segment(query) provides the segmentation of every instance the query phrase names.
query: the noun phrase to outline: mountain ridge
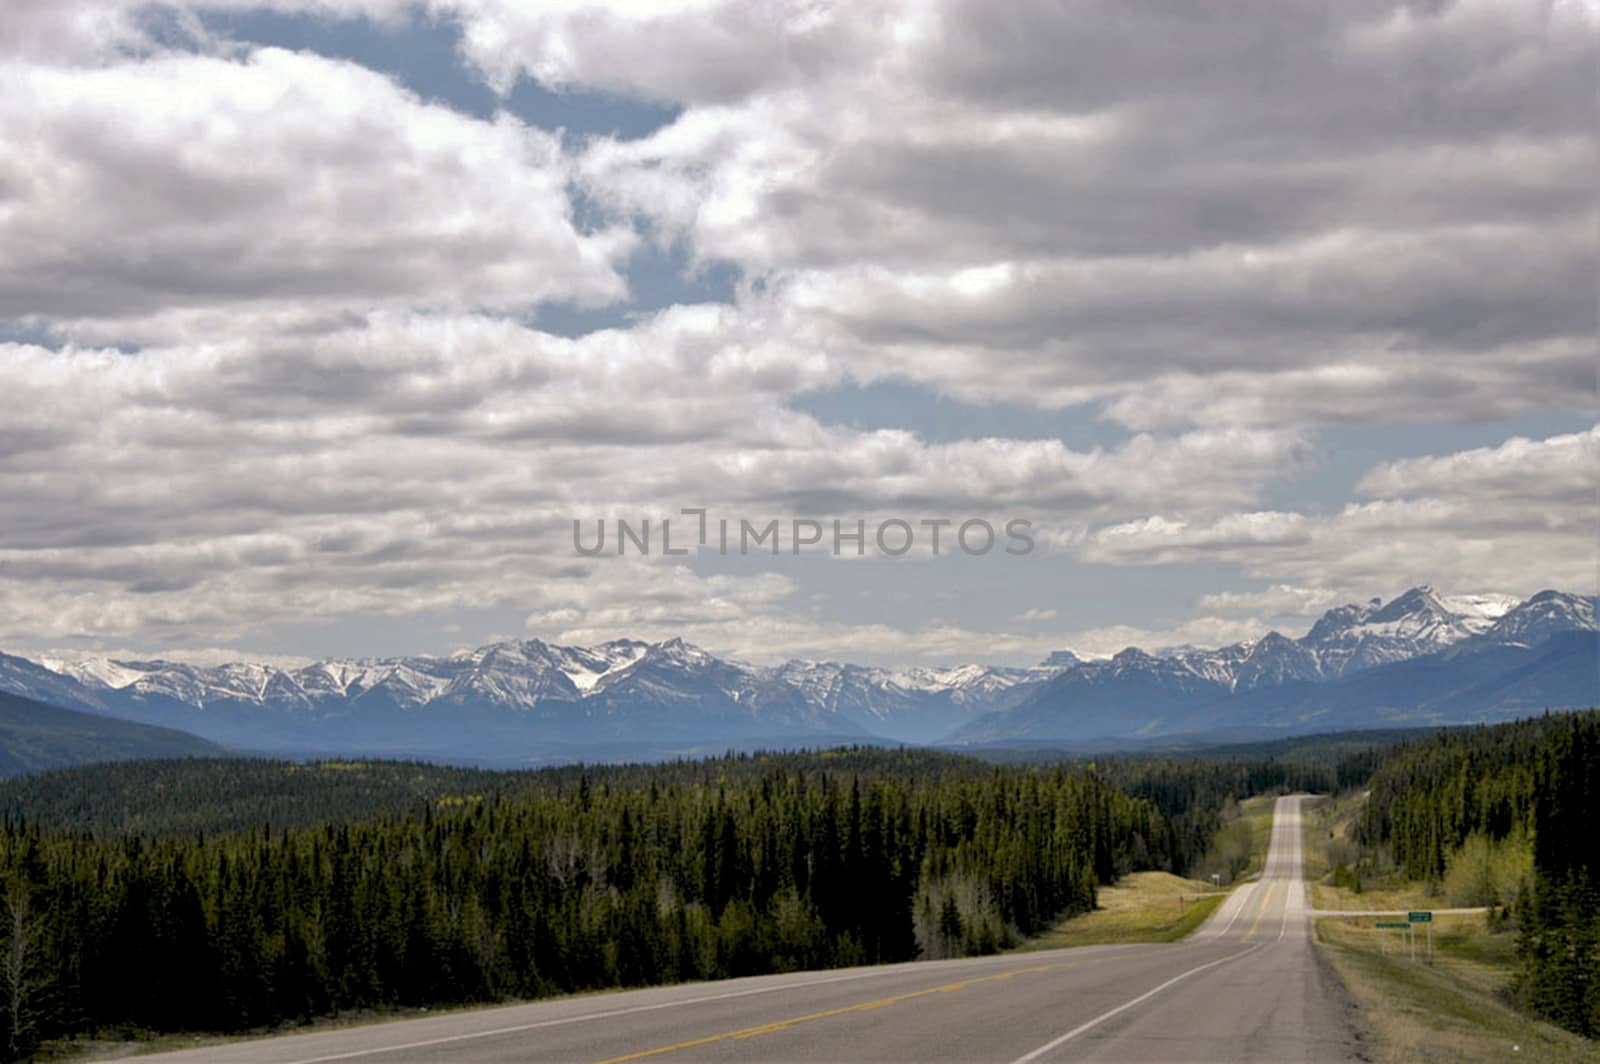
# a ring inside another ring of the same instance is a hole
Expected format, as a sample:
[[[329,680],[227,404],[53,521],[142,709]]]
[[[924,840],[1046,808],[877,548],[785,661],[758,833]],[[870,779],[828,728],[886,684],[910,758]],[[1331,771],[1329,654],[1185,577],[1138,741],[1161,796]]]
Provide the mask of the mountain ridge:
[[[1521,601],[1498,595],[1444,596],[1421,584],[1386,602],[1377,599],[1330,608],[1297,640],[1279,633],[1210,650],[1186,648],[1152,652],[1131,646],[1106,659],[1085,659],[1063,649],[1032,668],[975,664],[894,669],[798,658],[766,667],[723,658],[678,638],[654,643],[621,638],[589,647],[562,646],[535,639],[494,643],[449,655],[325,660],[292,669],[247,662],[200,667],[167,660],[33,660],[0,654],[0,688],[56,704],[188,731],[231,745],[264,748],[332,745],[367,750],[575,742],[748,740],[763,736],[846,736],[920,743],[1031,736],[1040,729],[1077,735],[1151,734],[1191,725],[1202,710],[1231,715],[1258,690],[1328,689],[1364,673],[1441,654],[1453,660],[1501,648],[1531,649],[1566,631],[1597,631],[1595,599],[1547,589]]]

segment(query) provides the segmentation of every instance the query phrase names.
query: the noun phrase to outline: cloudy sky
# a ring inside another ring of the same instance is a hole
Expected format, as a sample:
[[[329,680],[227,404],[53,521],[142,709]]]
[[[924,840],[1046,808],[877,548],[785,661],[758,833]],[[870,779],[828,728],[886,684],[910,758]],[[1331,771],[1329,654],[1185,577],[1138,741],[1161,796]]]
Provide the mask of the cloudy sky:
[[[1325,607],[1430,583],[1447,592],[1600,591],[1597,68],[1600,9],[1593,0],[948,2],[464,0],[4,0],[0,34],[0,649],[244,657],[439,653],[504,637],[577,641],[674,635],[758,661],[804,654],[875,662],[1034,661],[1051,649],[1222,642],[1304,627]],[[579,557],[571,522],[670,516],[687,506],[736,520],[1029,519],[1039,547],[1030,554],[866,556]]]

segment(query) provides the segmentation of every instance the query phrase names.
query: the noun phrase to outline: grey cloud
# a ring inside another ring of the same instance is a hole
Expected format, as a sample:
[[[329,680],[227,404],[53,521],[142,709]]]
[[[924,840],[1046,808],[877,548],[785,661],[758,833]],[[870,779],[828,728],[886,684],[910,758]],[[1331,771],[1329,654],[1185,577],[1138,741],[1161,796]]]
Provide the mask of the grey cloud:
[[[1172,128],[1225,151],[1246,150],[1267,166],[1298,148],[1319,155],[1393,145],[1400,138],[1417,147],[1513,131],[1531,134],[1588,133],[1592,128],[1592,66],[1596,46],[1582,4],[1450,0],[1428,4],[1364,0],[1331,5],[1305,0],[1263,0],[1221,8],[1177,2],[1130,5],[1096,0],[1058,5],[960,0],[939,24],[942,30],[922,71],[932,90],[962,99],[983,98],[1008,107],[1083,111],[1144,101]]]
[[[808,326],[858,380],[902,376],[955,396],[1060,406],[1099,400],[1115,412],[1150,405],[1145,387],[1230,389],[1253,423],[1295,424],[1385,418],[1408,404],[1442,420],[1488,418],[1579,402],[1592,386],[1562,396],[1552,381],[1576,382],[1592,363],[1595,200],[1591,175],[1600,164],[1591,97],[1597,37],[1583,5],[1463,2],[1445,5],[1264,3],[1226,11],[1190,4],[964,4],[892,10],[898,45],[879,49],[880,66],[838,65],[801,96],[777,79],[734,107],[689,110],[675,125],[640,143],[594,145],[582,164],[588,191],[684,235],[703,258],[730,257],[765,280],[775,314]],[[1334,363],[1379,368],[1388,360],[1400,369],[1335,403],[1298,371]],[[1454,387],[1460,377],[1505,379],[1507,388]],[[1213,424],[1234,405],[1202,402]]]

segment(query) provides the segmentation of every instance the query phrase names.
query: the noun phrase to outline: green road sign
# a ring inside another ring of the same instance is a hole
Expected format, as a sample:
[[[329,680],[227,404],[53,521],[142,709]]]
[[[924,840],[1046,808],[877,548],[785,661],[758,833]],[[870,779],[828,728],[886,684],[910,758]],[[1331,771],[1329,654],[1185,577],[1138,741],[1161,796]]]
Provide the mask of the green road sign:
[[[1408,929],[1411,925],[1405,922],[1378,922],[1375,926],[1379,929]]]
[[[1408,913],[1407,919],[1411,922],[1416,923],[1431,923],[1433,918],[1433,913],[1430,911],[1413,911]]]

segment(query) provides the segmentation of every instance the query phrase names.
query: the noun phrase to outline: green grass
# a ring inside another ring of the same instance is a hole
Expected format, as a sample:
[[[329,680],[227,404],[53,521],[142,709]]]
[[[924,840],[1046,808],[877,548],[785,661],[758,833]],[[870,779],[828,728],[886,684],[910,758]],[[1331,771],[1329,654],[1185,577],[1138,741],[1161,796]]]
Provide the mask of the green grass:
[[[1250,862],[1244,878],[1259,875],[1263,869],[1270,839],[1276,795],[1260,795],[1240,802],[1240,817],[1251,827]]]
[[[1434,929],[1435,964],[1415,963],[1395,950],[1384,956],[1373,920],[1326,918],[1316,921],[1316,940],[1360,1006],[1385,1064],[1446,1064],[1516,1060],[1554,1064],[1591,1064],[1600,1058],[1600,1048],[1590,1042],[1518,1012],[1506,998],[1514,963],[1514,934],[1491,932],[1482,916],[1439,917]],[[1391,932],[1390,947],[1399,946],[1401,933]]]
[[[1177,941],[1198,928],[1223,900],[1221,895],[1194,897],[1211,890],[1211,885],[1162,872],[1141,872],[1122,877],[1115,885],[1100,888],[1097,910],[1065,920],[1019,947],[1027,951],[1102,944],[1159,942]]]

